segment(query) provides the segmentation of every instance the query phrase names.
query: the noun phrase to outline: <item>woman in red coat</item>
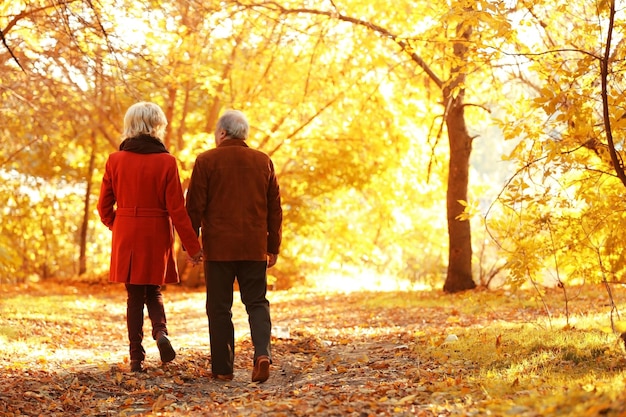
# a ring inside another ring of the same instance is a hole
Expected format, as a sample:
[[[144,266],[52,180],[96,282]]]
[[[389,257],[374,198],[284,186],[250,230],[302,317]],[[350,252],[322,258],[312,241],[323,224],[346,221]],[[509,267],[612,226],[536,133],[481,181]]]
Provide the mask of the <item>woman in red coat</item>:
[[[167,124],[166,118],[160,107],[154,103],[140,102],[130,107],[125,115],[123,140],[118,151],[110,155],[107,161],[97,208],[102,221],[113,232],[110,271],[110,281],[124,283],[127,290],[127,324],[130,347],[131,371],[142,373],[145,351],[142,345],[143,335],[144,304],[147,308],[152,325],[152,337],[156,340],[162,362],[172,362],[176,354],[167,336],[166,318],[161,291],[162,284],[179,282],[174,250],[174,225],[188,254],[195,254],[188,259],[195,265],[201,261],[202,251],[186,211],[176,160],[166,149],[161,140]]]

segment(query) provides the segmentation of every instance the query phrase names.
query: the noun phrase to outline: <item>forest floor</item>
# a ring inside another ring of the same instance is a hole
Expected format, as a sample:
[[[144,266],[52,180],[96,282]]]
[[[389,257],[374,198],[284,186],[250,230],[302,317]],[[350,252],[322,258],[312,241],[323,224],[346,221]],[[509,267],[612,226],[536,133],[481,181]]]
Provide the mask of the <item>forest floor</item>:
[[[623,343],[610,327],[610,299],[604,287],[571,287],[566,295],[558,289],[539,294],[533,291],[474,291],[448,296],[439,291],[335,292],[289,291],[269,293],[273,323],[273,362],[270,379],[262,384],[250,382],[252,352],[245,311],[236,295],[233,313],[237,337],[235,379],[229,383],[209,379],[211,361],[203,292],[170,285],[164,293],[171,340],[179,356],[171,364],[161,365],[154,341],[145,340],[147,373],[129,373],[125,320],[125,292],[121,284],[65,285],[45,283],[0,288],[0,416],[487,416],[626,416],[626,362]]]

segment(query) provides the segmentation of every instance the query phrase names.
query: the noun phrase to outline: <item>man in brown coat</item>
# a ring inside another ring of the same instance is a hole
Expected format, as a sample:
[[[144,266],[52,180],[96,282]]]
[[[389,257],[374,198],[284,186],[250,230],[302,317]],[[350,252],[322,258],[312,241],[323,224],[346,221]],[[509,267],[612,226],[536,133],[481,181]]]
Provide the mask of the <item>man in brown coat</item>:
[[[266,153],[250,148],[245,142],[248,136],[249,126],[245,116],[239,111],[229,110],[218,121],[215,133],[216,148],[202,153],[197,157],[193,170],[187,195],[186,207],[194,229],[198,232],[201,227],[206,287],[206,307],[209,323],[212,374],[215,379],[228,380],[233,379],[234,357],[234,329],[232,321],[233,288],[234,280],[238,281],[242,301],[248,313],[252,341],[254,348],[252,382],[265,382],[269,377],[271,324],[269,302],[266,297],[267,285],[267,268],[276,264],[281,240],[282,211],[279,188],[272,161]]]

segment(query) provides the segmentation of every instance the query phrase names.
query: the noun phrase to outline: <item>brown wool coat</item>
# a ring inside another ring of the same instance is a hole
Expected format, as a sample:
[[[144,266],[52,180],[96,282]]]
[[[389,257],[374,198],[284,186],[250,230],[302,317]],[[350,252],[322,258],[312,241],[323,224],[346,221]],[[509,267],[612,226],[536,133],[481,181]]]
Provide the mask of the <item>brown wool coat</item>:
[[[190,255],[195,255],[201,248],[184,207],[184,199],[175,157],[167,153],[142,154],[125,151],[118,151],[109,156],[102,182],[98,205],[98,209],[102,222],[113,231],[110,276],[110,281],[123,283],[160,285],[180,282],[175,261],[173,224],[181,239],[183,245]]]
[[[193,170],[187,195],[187,208],[194,230],[198,231],[201,226],[204,259],[210,261],[230,261],[241,260],[262,261],[267,259],[267,253],[278,254],[281,242],[282,212],[279,187],[271,159],[263,152],[249,148],[244,140],[232,139],[225,139],[217,148],[204,152],[197,157]]]

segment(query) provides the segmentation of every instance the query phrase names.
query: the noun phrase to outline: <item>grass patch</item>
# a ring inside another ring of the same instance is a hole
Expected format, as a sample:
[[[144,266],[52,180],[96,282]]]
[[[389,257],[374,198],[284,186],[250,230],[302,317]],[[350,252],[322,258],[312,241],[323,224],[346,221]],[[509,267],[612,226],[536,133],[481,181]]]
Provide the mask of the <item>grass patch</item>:
[[[19,339],[19,333],[18,329],[13,326],[6,325],[2,325],[1,327],[0,325],[0,338],[3,338],[8,341],[15,340]]]
[[[460,340],[431,347],[427,353],[429,357],[437,358],[442,352],[449,356],[448,361],[473,364],[477,371],[468,374],[465,380],[468,386],[480,387],[485,394],[485,401],[490,402],[489,411],[511,414],[512,410],[522,415],[533,410],[544,415],[596,415],[588,413],[603,405],[608,410],[621,398],[626,387],[626,377],[623,347],[616,340],[616,336],[599,330],[555,329],[529,324],[496,323],[486,328],[451,328],[447,332],[456,334]]]

